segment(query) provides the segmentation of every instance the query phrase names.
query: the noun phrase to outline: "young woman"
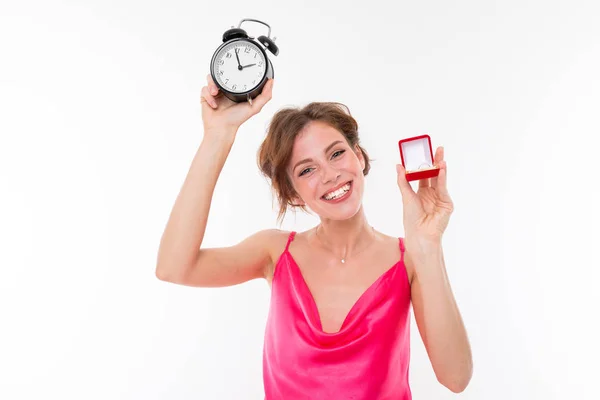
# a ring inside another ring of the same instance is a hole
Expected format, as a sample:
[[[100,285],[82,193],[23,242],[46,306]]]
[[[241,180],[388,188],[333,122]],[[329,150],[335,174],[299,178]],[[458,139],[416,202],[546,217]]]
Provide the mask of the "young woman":
[[[213,192],[219,175],[241,124],[259,112],[272,97],[273,80],[269,81],[253,103],[233,103],[220,93],[209,75],[201,93],[204,136],[172,211],[160,243],[156,272],[158,279],[178,284],[202,287],[235,285],[256,278],[266,278],[272,289],[263,353],[263,374],[266,399],[365,399],[409,399],[410,308],[412,304],[417,325],[438,381],[453,392],[463,392],[472,375],[472,358],[468,338],[447,277],[442,250],[442,236],[453,210],[453,204],[446,187],[446,168],[441,147],[435,151],[435,162],[441,169],[438,178],[420,181],[417,193],[407,181],[402,165],[397,165],[397,181],[402,197],[405,238],[386,236],[369,225],[362,204],[364,180],[370,168],[367,153],[359,144],[357,123],[344,106],[338,103],[312,103],[301,109],[287,108],[275,113],[258,155],[260,169],[270,180],[280,203],[279,218],[291,207],[308,208],[320,218],[320,224],[305,232],[286,232],[275,229],[260,231],[234,246],[221,248],[202,248],[202,244]]]

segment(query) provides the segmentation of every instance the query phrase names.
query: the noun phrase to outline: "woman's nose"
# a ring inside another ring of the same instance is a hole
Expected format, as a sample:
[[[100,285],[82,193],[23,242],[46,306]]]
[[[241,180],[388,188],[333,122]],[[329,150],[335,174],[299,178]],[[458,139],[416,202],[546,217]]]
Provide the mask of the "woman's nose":
[[[335,182],[340,175],[340,172],[336,169],[329,165],[325,165],[325,166],[321,168],[321,173],[322,183],[326,183],[330,181],[334,181]]]

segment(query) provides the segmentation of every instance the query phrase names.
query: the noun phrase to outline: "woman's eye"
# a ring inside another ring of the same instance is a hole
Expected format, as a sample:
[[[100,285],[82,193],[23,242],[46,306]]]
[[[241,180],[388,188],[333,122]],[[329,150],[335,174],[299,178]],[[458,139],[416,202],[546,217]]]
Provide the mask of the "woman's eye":
[[[338,157],[346,151],[347,150],[338,150],[332,154],[332,158],[336,158]],[[298,175],[301,176],[302,176],[308,173],[313,169],[311,168],[306,168]]]
[[[301,176],[308,172],[311,168],[307,168],[305,169],[301,172],[299,176]]]

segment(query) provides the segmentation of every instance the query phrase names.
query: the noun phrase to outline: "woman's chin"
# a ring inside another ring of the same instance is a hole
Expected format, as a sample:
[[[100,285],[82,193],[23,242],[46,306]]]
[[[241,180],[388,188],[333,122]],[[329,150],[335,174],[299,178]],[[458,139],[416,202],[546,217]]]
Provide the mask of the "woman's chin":
[[[340,203],[334,206],[329,205],[325,206],[321,206],[316,209],[311,209],[322,218],[334,220],[345,220],[349,219],[353,217],[360,211],[362,204],[360,201],[352,200],[344,203]]]

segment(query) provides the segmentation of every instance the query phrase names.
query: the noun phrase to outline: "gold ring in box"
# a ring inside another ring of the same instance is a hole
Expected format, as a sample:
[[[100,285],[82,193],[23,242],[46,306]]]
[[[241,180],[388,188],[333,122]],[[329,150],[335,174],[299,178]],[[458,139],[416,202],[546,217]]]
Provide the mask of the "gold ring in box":
[[[403,139],[398,142],[402,164],[405,168],[407,181],[420,180],[435,177],[439,175],[439,167],[432,164],[434,160],[431,143],[431,137],[426,134]]]

